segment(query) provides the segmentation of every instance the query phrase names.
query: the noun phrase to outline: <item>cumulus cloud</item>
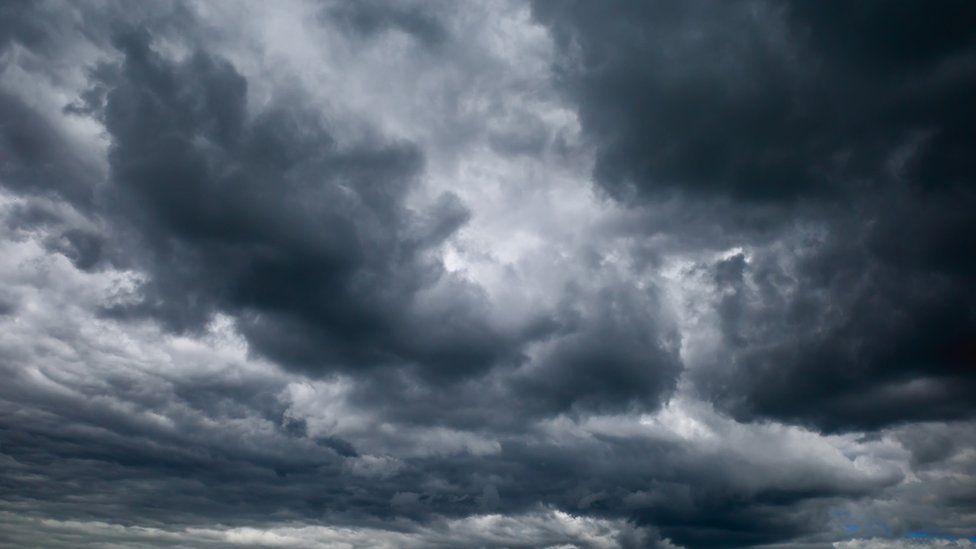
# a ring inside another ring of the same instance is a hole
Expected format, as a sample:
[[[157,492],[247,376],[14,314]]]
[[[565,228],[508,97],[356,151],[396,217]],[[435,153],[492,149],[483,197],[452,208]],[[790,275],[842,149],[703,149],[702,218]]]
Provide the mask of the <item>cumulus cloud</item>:
[[[972,342],[974,334],[972,144],[972,8],[960,2],[942,6],[672,2],[592,4],[533,2],[304,2],[221,4],[177,0],[146,4],[52,1],[0,5],[0,374],[0,544],[61,547],[525,547],[966,546],[975,531]]]
[[[719,251],[741,247],[749,252],[699,267],[713,270],[718,292],[715,307],[726,348],[714,367],[701,372],[699,388],[741,419],[768,417],[803,422],[830,430],[877,427],[899,421],[970,416],[973,396],[969,343],[976,331],[972,285],[972,249],[973,167],[964,151],[972,147],[970,94],[976,45],[962,23],[976,17],[968,3],[950,3],[935,11],[915,2],[896,6],[756,2],[729,4],[666,1],[643,4],[620,3],[607,10],[587,3],[534,3],[534,14],[554,32],[560,88],[578,104],[584,133],[596,149],[595,180],[610,196],[629,202],[650,202],[653,215],[670,217],[683,229],[673,236]],[[668,201],[688,205],[663,211],[656,203]],[[694,236],[703,234],[712,241],[701,244]]]

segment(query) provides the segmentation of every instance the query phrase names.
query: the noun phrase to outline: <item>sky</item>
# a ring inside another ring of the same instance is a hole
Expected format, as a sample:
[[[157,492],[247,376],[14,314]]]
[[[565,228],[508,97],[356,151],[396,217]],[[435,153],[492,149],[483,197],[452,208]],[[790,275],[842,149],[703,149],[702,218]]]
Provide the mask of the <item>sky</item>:
[[[652,0],[637,2],[471,0],[231,1],[2,0],[0,18],[0,546],[14,548],[461,547],[642,548],[715,547],[976,548],[976,32],[976,5],[968,1]]]

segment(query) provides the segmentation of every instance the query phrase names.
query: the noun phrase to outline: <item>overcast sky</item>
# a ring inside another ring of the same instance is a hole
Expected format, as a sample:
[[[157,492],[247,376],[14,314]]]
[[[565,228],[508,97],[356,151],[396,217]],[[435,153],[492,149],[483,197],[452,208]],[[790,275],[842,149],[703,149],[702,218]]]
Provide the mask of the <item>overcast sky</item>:
[[[372,1],[1,1],[0,6],[0,546],[13,548],[736,547],[976,547],[976,3],[969,1]]]

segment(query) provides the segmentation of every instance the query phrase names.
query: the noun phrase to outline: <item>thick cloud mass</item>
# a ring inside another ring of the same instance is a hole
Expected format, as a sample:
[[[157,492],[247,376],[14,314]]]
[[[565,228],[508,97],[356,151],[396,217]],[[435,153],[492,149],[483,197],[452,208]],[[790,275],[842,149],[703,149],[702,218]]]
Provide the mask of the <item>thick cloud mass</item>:
[[[536,15],[553,28],[564,57],[560,74],[571,95],[579,101],[583,125],[598,143],[597,177],[614,195],[647,194],[668,190],[730,195],[739,199],[761,201],[819,197],[831,193],[849,193],[853,184],[873,190],[884,182],[874,181],[900,146],[914,145],[904,178],[926,189],[968,184],[974,168],[970,154],[975,111],[971,101],[973,37],[969,29],[976,18],[976,11],[968,2],[948,2],[936,10],[915,1],[887,7],[882,1],[853,5],[843,2],[779,2],[725,3],[664,1],[648,3],[618,3],[610,9],[590,3],[535,3]]]
[[[701,388],[742,419],[763,416],[807,423],[828,429],[875,427],[897,421],[970,416],[975,395],[971,343],[976,335],[973,249],[976,232],[973,149],[976,42],[968,30],[976,16],[969,2],[947,3],[934,10],[921,3],[734,3],[682,2],[622,3],[610,9],[583,2],[570,5],[535,3],[535,13],[553,29],[559,46],[561,84],[579,104],[583,128],[597,148],[595,179],[614,197],[641,202],[674,198],[694,204],[715,202],[719,216],[694,222],[687,232],[703,231],[702,225],[718,224],[731,245],[756,248],[711,265],[721,295],[716,306],[726,347],[715,364],[698,375]],[[752,209],[764,221],[759,235],[741,216]]]
[[[0,406],[0,545],[14,547],[874,547],[971,546],[976,532],[976,346],[976,193],[974,186],[975,9],[968,3],[724,2],[238,2],[52,2],[0,2]]]
[[[294,99],[286,106],[273,106],[249,118],[246,106],[246,80],[226,61],[197,51],[175,65],[159,57],[149,46],[147,35],[129,34],[116,40],[124,58],[116,74],[103,84],[109,90],[99,111],[113,142],[109,155],[113,184],[105,198],[114,212],[141,235],[133,244],[148,253],[144,259],[153,273],[146,300],[140,306],[176,328],[197,328],[217,309],[238,313],[242,330],[260,353],[310,369],[357,368],[389,361],[414,362],[441,375],[482,368],[512,352],[509,341],[476,314],[483,305],[476,288],[450,281],[437,311],[413,311],[415,295],[444,278],[441,267],[423,253],[452,233],[469,215],[454,195],[445,194],[426,212],[411,212],[403,202],[422,165],[422,154],[409,144],[387,143],[367,134],[362,143],[340,144],[332,137],[318,114]],[[426,341],[409,326],[419,322],[438,335]]]

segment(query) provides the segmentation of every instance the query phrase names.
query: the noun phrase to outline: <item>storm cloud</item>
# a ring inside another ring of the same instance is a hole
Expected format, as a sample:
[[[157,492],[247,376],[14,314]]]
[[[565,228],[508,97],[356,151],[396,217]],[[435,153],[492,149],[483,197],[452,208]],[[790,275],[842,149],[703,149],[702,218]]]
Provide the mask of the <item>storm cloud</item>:
[[[555,31],[560,83],[566,94],[578,101],[583,129],[596,148],[595,181],[612,196],[629,201],[716,202],[711,219],[692,219],[689,234],[714,224],[725,236],[721,246],[748,250],[708,265],[720,295],[716,306],[726,350],[698,381],[707,394],[741,418],[767,417],[807,423],[824,429],[874,428],[898,421],[969,417],[974,396],[970,345],[976,332],[972,249],[976,249],[972,159],[974,116],[972,100],[976,43],[968,29],[976,14],[968,3],[947,3],[935,10],[916,3],[735,3],[681,2],[621,3],[609,8],[585,2],[572,4],[534,3],[535,14]],[[760,226],[741,219],[751,209]]]
[[[968,3],[718,2],[222,2],[11,2],[0,4],[0,424],[0,543],[11,546],[240,547],[535,547],[968,546],[974,537],[976,357],[976,198],[974,183],[975,10]]]

